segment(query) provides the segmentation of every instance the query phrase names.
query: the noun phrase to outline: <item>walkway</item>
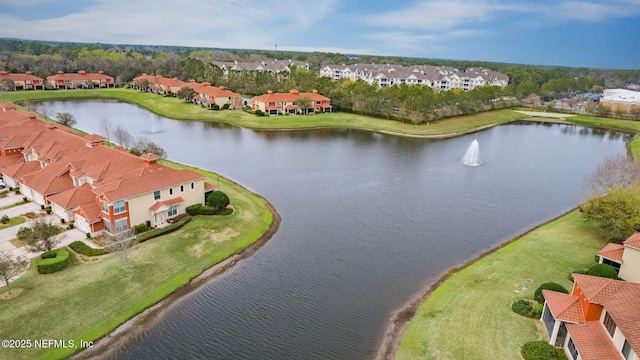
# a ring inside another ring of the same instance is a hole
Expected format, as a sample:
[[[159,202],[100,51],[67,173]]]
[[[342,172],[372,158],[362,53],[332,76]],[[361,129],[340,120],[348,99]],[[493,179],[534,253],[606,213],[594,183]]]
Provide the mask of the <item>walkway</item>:
[[[26,223],[0,230],[0,251],[4,251],[7,255],[18,256],[29,258],[39,256],[42,252],[30,252],[24,247],[17,247],[9,241],[16,239],[17,233],[22,227],[29,227],[37,218],[33,219],[27,219]],[[24,204],[5,209],[0,211],[0,217],[6,215],[11,218],[32,212],[38,215],[37,219],[44,219],[53,224],[58,224],[62,225],[58,216],[52,215],[48,215],[42,210],[40,206],[33,202]],[[57,247],[61,247],[66,246],[75,241],[81,241],[93,248],[97,248],[97,246],[86,239],[86,234],[77,229],[65,230],[60,236],[62,238]],[[22,195],[16,194],[10,191],[7,196],[0,199],[0,208],[12,205],[23,200]]]

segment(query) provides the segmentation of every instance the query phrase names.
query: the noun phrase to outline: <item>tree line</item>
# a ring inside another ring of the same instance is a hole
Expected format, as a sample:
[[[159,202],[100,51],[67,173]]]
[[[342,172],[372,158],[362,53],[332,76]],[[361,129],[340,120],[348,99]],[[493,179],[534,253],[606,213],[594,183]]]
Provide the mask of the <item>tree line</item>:
[[[610,70],[540,66],[502,63],[373,56],[351,56],[329,53],[276,52],[253,50],[232,50],[228,51],[196,48],[95,44],[49,43],[9,40],[0,40],[0,68],[10,72],[31,71],[34,75],[44,78],[59,71],[74,72],[81,70],[92,72],[101,70],[115,78],[118,86],[124,85],[142,73],[156,74],[171,78],[176,77],[184,81],[194,80],[222,86],[248,97],[265,93],[269,90],[277,92],[285,92],[295,88],[302,92],[316,90],[330,98],[336,110],[355,112],[388,119],[395,119],[417,123],[514,105],[519,100],[534,94],[546,101],[573,94],[589,91],[599,92],[604,88],[640,82],[640,70]],[[369,63],[373,62],[404,65],[431,64],[450,66],[463,70],[469,67],[486,67],[509,75],[510,83],[506,88],[482,87],[466,92],[456,90],[436,92],[427,87],[417,86],[379,87],[359,81],[353,82],[343,80],[334,82],[327,78],[318,77],[319,69],[328,64]],[[309,62],[311,70],[293,69],[291,73],[274,74],[269,72],[246,71],[225,75],[222,69],[212,64],[212,61],[253,61],[270,58],[287,58]]]

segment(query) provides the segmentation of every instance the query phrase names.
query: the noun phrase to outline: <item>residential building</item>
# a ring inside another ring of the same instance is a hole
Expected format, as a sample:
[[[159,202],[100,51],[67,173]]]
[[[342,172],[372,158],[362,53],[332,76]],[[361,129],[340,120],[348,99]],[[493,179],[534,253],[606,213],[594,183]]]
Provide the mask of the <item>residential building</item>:
[[[332,112],[332,107],[329,98],[321,95],[316,91],[301,93],[294,89],[286,93],[276,93],[269,91],[265,94],[258,96],[252,97],[252,109],[261,111],[270,115],[280,115],[285,113],[292,114],[312,114],[318,112]],[[302,108],[300,103],[301,99],[308,99],[309,102],[307,107]]]
[[[599,259],[599,263],[609,265],[615,268],[618,272],[618,276],[623,279],[628,281],[640,283],[640,232],[636,232],[623,242],[623,244],[617,244],[611,243],[606,245],[602,250],[598,252]]]
[[[545,300],[541,321],[552,345],[563,348],[569,359],[576,360],[623,360],[639,360],[640,342],[640,309],[637,305],[640,301],[640,284],[573,273],[574,285],[571,295],[543,289]]]
[[[497,86],[504,87],[508,85],[508,76],[489,69],[479,68],[469,68],[464,73],[453,67],[424,65],[405,66],[389,64],[362,64],[346,65],[328,65],[320,69],[320,76],[328,77],[335,81],[341,79],[347,79],[353,81],[362,80],[369,84],[376,84],[380,87],[399,85],[403,84],[429,86],[435,91],[448,90],[456,88],[467,91],[479,86]]]
[[[29,71],[22,74],[15,74],[9,73],[5,71],[0,71],[0,90],[6,91],[11,90],[43,90],[45,87],[44,79],[35,76]],[[6,88],[6,87],[3,81],[6,79],[13,81],[13,88]]]
[[[130,154],[122,148],[112,148],[104,145],[105,138],[94,134],[82,137],[71,132],[70,128],[57,124],[40,120],[33,114],[20,112],[13,104],[0,104],[0,170],[7,185],[14,188],[18,187],[24,196],[38,204],[52,206],[52,212],[67,221],[74,221],[76,228],[95,235],[104,232],[115,234],[147,221],[153,226],[163,226],[170,218],[185,212],[186,207],[195,204],[204,204],[206,195],[214,189],[214,185],[205,183],[203,175],[187,170],[177,170],[158,164],[158,155],[146,154],[139,157]]]
[[[131,84],[131,88],[152,92],[163,95],[171,94],[175,95],[186,83],[182,81],[177,78],[166,78],[161,75],[149,75],[144,73],[140,76],[134,78]],[[148,84],[146,89],[140,89],[138,85],[140,80],[147,80]]]
[[[610,107],[612,111],[621,110],[625,112],[628,112],[636,108],[640,108],[640,92],[624,89],[607,89],[603,91],[603,95],[600,100],[600,104]]]
[[[97,73],[88,73],[83,70],[81,70],[76,73],[66,73],[59,71],[54,75],[47,77],[47,83],[51,88],[60,89],[72,89],[95,88],[115,88],[115,79],[101,71]]]
[[[226,104],[228,104],[230,108],[242,108],[242,102],[241,95],[228,90],[223,86],[216,87],[207,82],[202,83],[198,83],[193,80],[185,85],[193,89],[196,94],[192,101],[203,106],[211,108],[214,104],[221,108]]]
[[[309,66],[308,62],[299,61],[295,61],[288,59],[290,60],[264,60],[247,62],[231,61],[224,62],[220,61],[213,61],[212,64],[222,69],[225,76],[227,76],[230,71],[237,72],[247,71],[270,72],[276,74],[284,72],[289,73],[295,67],[309,70]]]

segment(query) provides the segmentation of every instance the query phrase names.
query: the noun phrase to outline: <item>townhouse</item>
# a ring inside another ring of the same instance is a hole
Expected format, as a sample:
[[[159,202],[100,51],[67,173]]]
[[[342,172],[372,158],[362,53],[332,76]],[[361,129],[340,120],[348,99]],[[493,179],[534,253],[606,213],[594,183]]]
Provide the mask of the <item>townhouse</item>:
[[[58,89],[71,89],[94,88],[115,88],[115,79],[101,71],[97,73],[88,73],[83,70],[81,70],[76,73],[65,73],[59,70],[56,75],[48,76],[47,79],[47,83],[51,88]]]
[[[136,77],[132,80],[131,87],[137,89],[144,91],[153,92],[157,94],[164,95],[170,94],[175,95],[186,83],[176,78],[167,78],[160,75],[149,75],[144,73],[140,76]],[[141,80],[145,80],[147,84],[145,89],[141,89]]]
[[[187,170],[177,170],[158,164],[159,156],[152,154],[145,154],[139,157],[130,154],[123,148],[112,148],[104,145],[105,138],[94,134],[81,137],[62,125],[37,119],[35,114],[21,112],[12,104],[2,104],[0,114],[0,171],[8,187],[19,188],[24,196],[38,204],[52,207],[52,212],[67,221],[74,221],[76,228],[94,235],[104,232],[115,234],[126,230],[136,225],[148,222],[153,226],[163,226],[170,218],[185,212],[186,207],[197,203],[204,204],[206,196],[215,189],[214,185],[205,183],[203,175]]]
[[[354,65],[328,65],[320,69],[320,76],[328,77],[335,81],[341,79],[347,79],[353,81],[362,80],[371,85],[375,83],[380,87],[404,84],[428,86],[436,91],[458,89],[469,91],[476,87],[488,85],[504,87],[508,85],[508,76],[489,69],[479,68],[470,68],[462,72],[454,67],[422,65],[406,66],[387,64],[356,64]]]
[[[640,283],[640,232],[635,232],[621,244],[609,243],[603,249],[598,252],[599,263],[609,265],[615,268],[618,272],[618,276],[623,279],[628,281]]]
[[[312,114],[318,112],[332,112],[331,99],[321,95],[315,89],[311,92],[305,92],[301,93],[294,89],[286,93],[276,93],[269,91],[265,94],[258,96],[252,97],[252,111],[260,110],[270,115],[293,114]]]
[[[5,71],[0,71],[0,90],[4,91],[13,90],[42,90],[45,88],[45,84],[44,79],[35,76],[29,71],[22,74],[15,74],[9,73]]]
[[[301,68],[309,71],[309,63],[307,62],[290,60],[279,60],[264,60],[248,62],[242,62],[234,61],[230,62],[214,61],[211,63],[221,69],[226,77],[231,72],[253,71],[264,72],[268,72],[276,74],[284,72],[289,73],[294,68]]]
[[[638,360],[640,348],[640,309],[636,306],[640,301],[640,284],[636,283],[578,274],[573,274],[574,286],[571,295],[547,290],[543,290],[545,301],[541,321],[552,345],[563,348],[568,357],[573,360],[623,360]]]
[[[223,86],[216,87],[211,85],[209,82],[198,83],[192,80],[184,86],[192,88],[196,94],[191,101],[206,107],[210,108],[216,105],[220,108],[223,108],[226,104],[231,108],[242,108],[242,99],[241,95],[228,90]]]

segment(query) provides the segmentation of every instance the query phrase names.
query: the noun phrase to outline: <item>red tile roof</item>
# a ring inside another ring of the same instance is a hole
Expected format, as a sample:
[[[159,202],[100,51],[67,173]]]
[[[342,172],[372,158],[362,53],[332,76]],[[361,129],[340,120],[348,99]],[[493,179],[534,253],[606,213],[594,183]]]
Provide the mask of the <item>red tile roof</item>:
[[[87,183],[82,185],[82,186],[65,191],[61,193],[49,196],[48,199],[49,201],[58,205],[66,209],[71,209],[76,207],[80,205],[90,204],[95,202],[95,196],[91,190],[91,186]]]
[[[102,220],[102,210],[96,202],[91,202],[93,203],[79,205],[78,210],[75,212],[86,219],[89,224],[93,224]]]
[[[640,283],[635,283],[609,279],[577,274],[573,274],[574,279],[579,286],[589,302],[601,305],[609,314],[618,328],[624,335],[634,349],[640,349],[640,308],[636,305],[640,303]]]
[[[315,92],[310,92],[300,93],[295,89],[290,91],[287,93],[277,93],[269,92],[265,94],[258,96],[253,97],[252,101],[265,102],[292,102],[297,101],[303,97],[307,97],[313,101],[330,101],[330,99]]]
[[[601,250],[597,254],[603,257],[617,262],[622,264],[622,258],[624,250],[624,245],[617,244],[613,243],[609,243]]]
[[[624,241],[624,245],[633,247],[639,249],[640,249],[640,232],[636,232],[629,237],[629,238]]]
[[[87,73],[81,70],[76,73],[64,73],[60,70],[56,75],[48,76],[46,80],[53,80],[57,81],[64,80],[103,80],[101,79],[113,81],[114,78],[101,72],[95,73]]]
[[[133,79],[134,82],[140,80],[145,79],[149,82],[149,86],[152,87],[155,85],[167,86],[168,87],[184,86],[186,83],[176,78],[167,78],[160,75],[147,75],[146,73]]]
[[[207,191],[213,190],[217,189],[218,186],[217,185],[206,182],[204,184],[204,190]]]
[[[584,323],[585,320],[580,302],[580,298],[578,296],[547,290],[543,290],[542,293],[550,310],[554,317],[554,318],[568,322],[575,323]]]
[[[163,206],[169,207],[180,203],[184,202],[184,199],[182,197],[178,196],[178,197],[171,198],[164,201],[157,201],[148,209],[155,212],[157,210]]]
[[[623,359],[621,352],[614,345],[611,338],[602,324],[598,321],[590,321],[583,324],[566,324],[567,328],[576,347],[583,360],[610,360]]]
[[[41,169],[40,163],[36,161],[32,161],[28,162],[22,162],[2,169],[2,173],[16,180],[20,180],[24,176],[28,174],[32,173]]]
[[[92,191],[97,195],[104,195],[108,202],[124,199],[130,197],[183,183],[204,179],[204,176],[189,170],[177,170],[158,164],[149,164],[148,166],[140,168],[122,175],[120,178],[97,187]]]
[[[30,80],[38,82],[43,82],[44,79],[40,78],[36,76],[32,75],[32,73],[28,71],[24,73],[18,73],[16,74],[12,73],[8,73],[5,71],[0,71],[0,80],[9,79],[13,81],[23,81]]]

